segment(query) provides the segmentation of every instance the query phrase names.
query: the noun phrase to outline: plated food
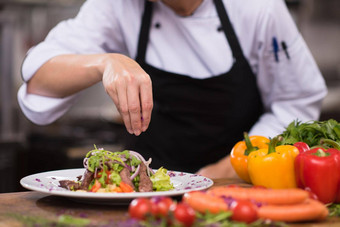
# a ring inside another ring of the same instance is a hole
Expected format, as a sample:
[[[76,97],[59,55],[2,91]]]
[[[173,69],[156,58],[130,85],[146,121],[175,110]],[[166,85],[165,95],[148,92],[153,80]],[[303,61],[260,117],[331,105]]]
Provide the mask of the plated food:
[[[95,145],[95,149],[89,151],[85,157],[83,162],[85,169],[83,176],[79,176],[76,181],[66,179],[59,181],[60,187],[73,191],[102,192],[112,192],[116,193],[127,192],[142,192],[167,191],[174,188],[166,169],[162,167],[155,171],[149,167],[151,160],[146,161],[143,156],[136,152],[127,150],[120,152],[113,152],[105,150],[102,148],[98,149]]]
[[[158,169],[150,169],[151,159],[145,160],[139,153],[132,151],[113,152],[102,149],[98,149],[96,148],[88,152],[84,159],[83,163],[85,168],[69,169],[56,170],[32,174],[24,177],[20,180],[20,184],[26,189],[51,195],[65,197],[77,202],[93,204],[108,205],[115,205],[128,204],[135,198],[167,197],[180,196],[191,191],[206,190],[212,186],[214,182],[210,179],[200,175],[172,170],[168,170],[162,167]]]

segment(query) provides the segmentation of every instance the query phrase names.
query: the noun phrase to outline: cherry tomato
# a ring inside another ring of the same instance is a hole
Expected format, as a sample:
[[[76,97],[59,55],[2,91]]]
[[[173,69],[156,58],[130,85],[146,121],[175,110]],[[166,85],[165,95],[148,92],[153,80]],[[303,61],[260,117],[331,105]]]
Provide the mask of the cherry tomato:
[[[170,207],[170,209],[173,213],[175,220],[176,221],[187,227],[189,227],[193,225],[195,221],[196,217],[195,211],[194,211],[192,207],[191,207],[187,204],[183,202],[178,202],[180,203],[174,204]]]
[[[257,220],[258,219],[257,208],[251,201],[247,200],[236,200],[238,201],[234,201],[231,205],[231,209],[233,213],[231,217],[232,220],[237,221],[249,223],[251,223]]]
[[[171,205],[173,204],[173,200],[169,197],[152,197],[150,200],[152,205],[151,210],[151,212],[154,216],[159,217],[163,217],[167,216]]]
[[[131,218],[134,218],[140,220],[145,220],[147,216],[151,213],[151,205],[152,207],[150,200],[145,198],[139,198],[131,201],[128,211]]]

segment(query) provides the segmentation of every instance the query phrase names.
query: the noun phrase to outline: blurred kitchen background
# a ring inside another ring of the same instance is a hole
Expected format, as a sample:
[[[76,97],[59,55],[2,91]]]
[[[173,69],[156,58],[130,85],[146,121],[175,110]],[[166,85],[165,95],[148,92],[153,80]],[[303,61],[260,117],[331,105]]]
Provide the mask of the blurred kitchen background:
[[[52,170],[71,168],[81,168],[84,155],[95,145],[114,151],[120,149],[124,137],[125,129],[121,123],[115,107],[99,84],[87,90],[84,96],[74,108],[66,114],[63,118],[48,126],[38,126],[31,123],[24,117],[19,108],[16,97],[17,90],[22,83],[20,72],[21,64],[28,49],[44,39],[50,29],[56,25],[61,20],[75,16],[84,0],[0,0],[0,139],[0,192],[12,192],[25,190],[19,185],[19,180],[26,175]],[[321,120],[332,118],[340,121],[340,0],[285,0],[315,59],[326,80],[329,89],[329,93],[324,102]]]

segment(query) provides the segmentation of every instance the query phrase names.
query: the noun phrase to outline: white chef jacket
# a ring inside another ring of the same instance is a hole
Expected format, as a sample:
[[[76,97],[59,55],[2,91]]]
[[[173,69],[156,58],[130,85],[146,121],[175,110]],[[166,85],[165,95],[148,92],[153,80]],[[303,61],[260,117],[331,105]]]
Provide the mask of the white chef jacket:
[[[288,124],[294,120],[306,121],[319,119],[321,103],[327,92],[324,80],[313,58],[295,24],[283,0],[223,0],[225,6],[245,56],[254,72],[263,102],[265,111],[249,133],[271,137],[281,133]],[[154,11],[146,55],[146,62],[155,67],[178,74],[190,75],[196,78],[206,78],[226,72],[231,69],[233,62],[232,52],[224,34],[219,28],[221,24],[212,0],[204,0],[192,16],[182,17],[176,14],[160,1],[155,3]],[[23,81],[27,82],[34,74],[40,66],[53,57],[62,54],[94,54],[111,52],[122,53],[132,58],[136,57],[138,39],[144,5],[144,0],[87,0],[81,8],[76,17],[59,23],[48,35],[45,40],[30,50],[23,63],[22,70]],[[63,98],[52,98],[27,93],[25,82],[18,91],[18,100],[21,108],[26,117],[36,124],[43,125],[48,124],[58,119],[74,104],[81,93]],[[272,39],[275,37],[279,44],[284,41],[288,47],[289,59],[280,45],[277,54],[280,61],[275,61]]]

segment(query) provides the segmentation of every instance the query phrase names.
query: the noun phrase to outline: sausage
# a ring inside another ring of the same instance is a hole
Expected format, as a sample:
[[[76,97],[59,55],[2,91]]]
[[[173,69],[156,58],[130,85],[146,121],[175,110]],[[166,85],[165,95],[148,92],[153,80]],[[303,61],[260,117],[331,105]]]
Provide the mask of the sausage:
[[[135,189],[134,185],[131,179],[130,178],[130,170],[129,172],[128,168],[124,167],[126,168],[123,168],[119,174],[122,180],[122,182],[126,183],[127,184],[133,188],[134,189]]]
[[[144,163],[142,161],[140,168],[139,176],[140,176],[139,188],[139,192],[152,192],[153,190],[153,186],[152,182],[149,177],[147,173],[147,169]]]

